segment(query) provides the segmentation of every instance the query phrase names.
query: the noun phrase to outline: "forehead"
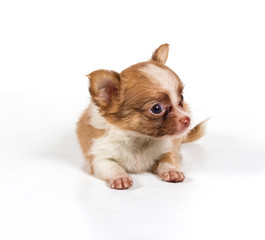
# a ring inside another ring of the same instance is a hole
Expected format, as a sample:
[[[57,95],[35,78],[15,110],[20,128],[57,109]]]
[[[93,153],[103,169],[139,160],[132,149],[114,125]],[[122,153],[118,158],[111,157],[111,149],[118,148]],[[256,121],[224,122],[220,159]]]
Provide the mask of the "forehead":
[[[151,62],[146,62],[148,63],[143,63],[137,64],[125,70],[122,74],[126,79],[126,83],[134,82],[134,85],[138,87],[138,91],[141,85],[141,89],[146,93],[153,95],[160,93],[166,93],[169,97],[172,103],[175,104],[177,103],[179,96],[182,92],[183,86],[180,80],[176,74],[170,69],[165,66],[155,64]],[[144,90],[143,88],[144,85]]]
[[[160,85],[160,87],[168,91],[171,91],[173,88],[174,90],[174,91],[180,87],[181,83],[177,75],[171,70],[169,68],[163,67],[160,66],[152,63],[149,63],[139,69],[139,71],[141,71],[143,73],[154,82],[155,82]]]

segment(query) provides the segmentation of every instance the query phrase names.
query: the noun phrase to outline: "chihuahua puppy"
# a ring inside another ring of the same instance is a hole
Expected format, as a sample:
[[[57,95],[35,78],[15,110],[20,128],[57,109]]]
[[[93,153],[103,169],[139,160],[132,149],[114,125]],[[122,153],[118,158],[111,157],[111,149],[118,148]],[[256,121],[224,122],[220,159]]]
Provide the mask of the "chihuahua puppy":
[[[88,75],[90,83],[89,90],[92,100],[77,124],[77,134],[83,153],[89,164],[91,174],[107,182],[112,189],[127,189],[133,185],[133,181],[129,173],[140,173],[146,171],[151,171],[158,175],[162,180],[169,182],[180,182],[184,180],[184,175],[179,169],[179,163],[181,159],[180,148],[182,143],[194,141],[203,136],[205,121],[190,130],[190,114],[189,109],[183,98],[183,85],[177,74],[165,65],[168,56],[169,44],[163,44],[153,53],[151,60],[133,65],[119,73],[107,70],[97,70]]]

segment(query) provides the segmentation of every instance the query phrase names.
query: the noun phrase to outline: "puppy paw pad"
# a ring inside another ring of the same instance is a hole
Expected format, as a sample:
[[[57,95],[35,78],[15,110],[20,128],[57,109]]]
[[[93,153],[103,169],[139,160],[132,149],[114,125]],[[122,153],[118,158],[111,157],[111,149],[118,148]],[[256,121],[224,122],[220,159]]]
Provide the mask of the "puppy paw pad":
[[[161,175],[161,179],[164,181],[171,182],[182,182],[185,178],[184,174],[183,173],[183,172],[175,170],[170,170],[165,172]]]
[[[118,190],[127,189],[133,185],[133,181],[131,177],[129,176],[127,177],[122,177],[112,178],[109,182],[110,187],[114,189],[120,189]]]

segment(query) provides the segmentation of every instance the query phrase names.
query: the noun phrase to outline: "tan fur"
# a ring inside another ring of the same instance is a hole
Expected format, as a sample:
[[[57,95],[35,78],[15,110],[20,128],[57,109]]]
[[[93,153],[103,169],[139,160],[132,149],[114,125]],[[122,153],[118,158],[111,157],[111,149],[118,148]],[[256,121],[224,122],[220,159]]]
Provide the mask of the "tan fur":
[[[162,45],[153,53],[152,58],[151,60],[155,62],[157,62],[161,64],[165,64],[166,61],[168,57],[169,44],[164,44]]]
[[[93,174],[93,166],[92,161],[93,163],[93,156],[89,154],[89,151],[94,139],[98,138],[104,135],[105,131],[101,129],[97,129],[90,125],[90,121],[91,117],[89,114],[91,109],[88,107],[84,112],[80,118],[77,124],[77,128],[76,130],[80,145],[84,156],[88,162],[90,167],[90,173]]]

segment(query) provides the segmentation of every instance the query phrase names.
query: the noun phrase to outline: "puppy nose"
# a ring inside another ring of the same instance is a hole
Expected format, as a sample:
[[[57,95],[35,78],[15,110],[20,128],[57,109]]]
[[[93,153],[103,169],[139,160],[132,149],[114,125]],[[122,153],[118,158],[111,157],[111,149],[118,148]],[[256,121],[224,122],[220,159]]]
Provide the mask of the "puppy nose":
[[[183,125],[184,123],[185,127],[188,127],[190,123],[190,118],[189,117],[185,117],[179,120]]]

